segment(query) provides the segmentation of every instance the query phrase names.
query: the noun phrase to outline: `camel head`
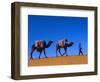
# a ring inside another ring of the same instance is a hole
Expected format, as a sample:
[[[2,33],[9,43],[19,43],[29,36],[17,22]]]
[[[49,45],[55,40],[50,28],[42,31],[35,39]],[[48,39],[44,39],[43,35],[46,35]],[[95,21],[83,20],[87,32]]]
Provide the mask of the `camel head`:
[[[46,44],[46,48],[50,47],[53,42],[54,41],[49,40],[47,46]]]
[[[75,42],[70,42],[71,45],[75,44],[73,43]]]
[[[50,40],[47,42],[50,43],[50,44],[54,42]]]
[[[69,42],[68,41],[65,37],[65,42]]]
[[[69,47],[73,46],[74,42],[69,42],[71,43],[67,44],[67,47]]]

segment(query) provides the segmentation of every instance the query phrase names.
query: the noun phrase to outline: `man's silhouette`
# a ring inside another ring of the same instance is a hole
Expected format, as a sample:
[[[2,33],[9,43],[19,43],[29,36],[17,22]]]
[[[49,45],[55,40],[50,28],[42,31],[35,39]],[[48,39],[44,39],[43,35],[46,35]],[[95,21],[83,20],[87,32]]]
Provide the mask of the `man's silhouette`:
[[[79,55],[83,55],[81,43],[79,43]]]

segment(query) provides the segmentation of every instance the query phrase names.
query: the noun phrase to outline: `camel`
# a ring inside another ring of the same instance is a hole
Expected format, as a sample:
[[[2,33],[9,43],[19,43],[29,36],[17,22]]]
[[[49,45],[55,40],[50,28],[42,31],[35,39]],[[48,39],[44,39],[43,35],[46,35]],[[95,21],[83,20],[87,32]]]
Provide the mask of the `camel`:
[[[63,39],[63,40],[58,41],[56,45],[56,56],[58,56],[57,53],[58,51],[62,57],[65,53],[66,55],[67,56],[68,56],[67,52],[67,48],[72,46],[74,43],[73,42],[67,43],[69,41],[67,39]],[[64,50],[65,51],[62,55],[60,50],[62,49],[61,48],[64,48]]]
[[[43,40],[39,40],[35,42],[36,43],[32,45],[31,54],[30,60],[31,59],[33,59],[32,55],[35,50],[40,53],[39,58],[40,60],[41,54],[43,51],[46,59],[47,58],[45,50],[45,48],[49,48],[53,42],[54,41],[48,41],[48,43],[45,43],[47,42]]]

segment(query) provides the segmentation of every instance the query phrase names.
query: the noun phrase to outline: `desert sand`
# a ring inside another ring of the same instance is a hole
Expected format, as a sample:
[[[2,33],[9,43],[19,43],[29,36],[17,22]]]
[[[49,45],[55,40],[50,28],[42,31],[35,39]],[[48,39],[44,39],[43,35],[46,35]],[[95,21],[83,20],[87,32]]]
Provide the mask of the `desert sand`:
[[[88,63],[88,59],[87,56],[61,56],[57,57],[47,58],[36,59],[32,59],[28,61],[28,66],[43,66],[56,65],[67,65],[80,64],[87,64]]]

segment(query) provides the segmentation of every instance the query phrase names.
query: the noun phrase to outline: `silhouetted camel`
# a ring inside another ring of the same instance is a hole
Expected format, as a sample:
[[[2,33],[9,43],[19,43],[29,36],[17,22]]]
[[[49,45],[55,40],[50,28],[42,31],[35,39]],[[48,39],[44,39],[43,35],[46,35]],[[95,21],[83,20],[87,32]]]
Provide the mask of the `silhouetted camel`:
[[[31,55],[30,59],[33,59],[32,54],[35,50],[38,52],[40,52],[39,58],[40,60],[41,54],[43,51],[46,58],[47,58],[45,50],[45,48],[51,47],[49,46],[54,42],[52,41],[48,41],[48,45],[46,42],[47,41],[41,40],[39,40],[35,42],[36,43],[32,45]]]
[[[67,39],[63,39],[65,40],[61,40],[57,42],[56,47],[56,55],[57,57],[57,52],[59,52],[62,57],[65,53],[66,55],[67,56],[68,56],[67,51],[67,47],[71,47],[74,43],[73,42],[67,43],[68,42]],[[60,50],[62,49],[61,48],[64,48],[64,50],[65,51],[62,55]]]

